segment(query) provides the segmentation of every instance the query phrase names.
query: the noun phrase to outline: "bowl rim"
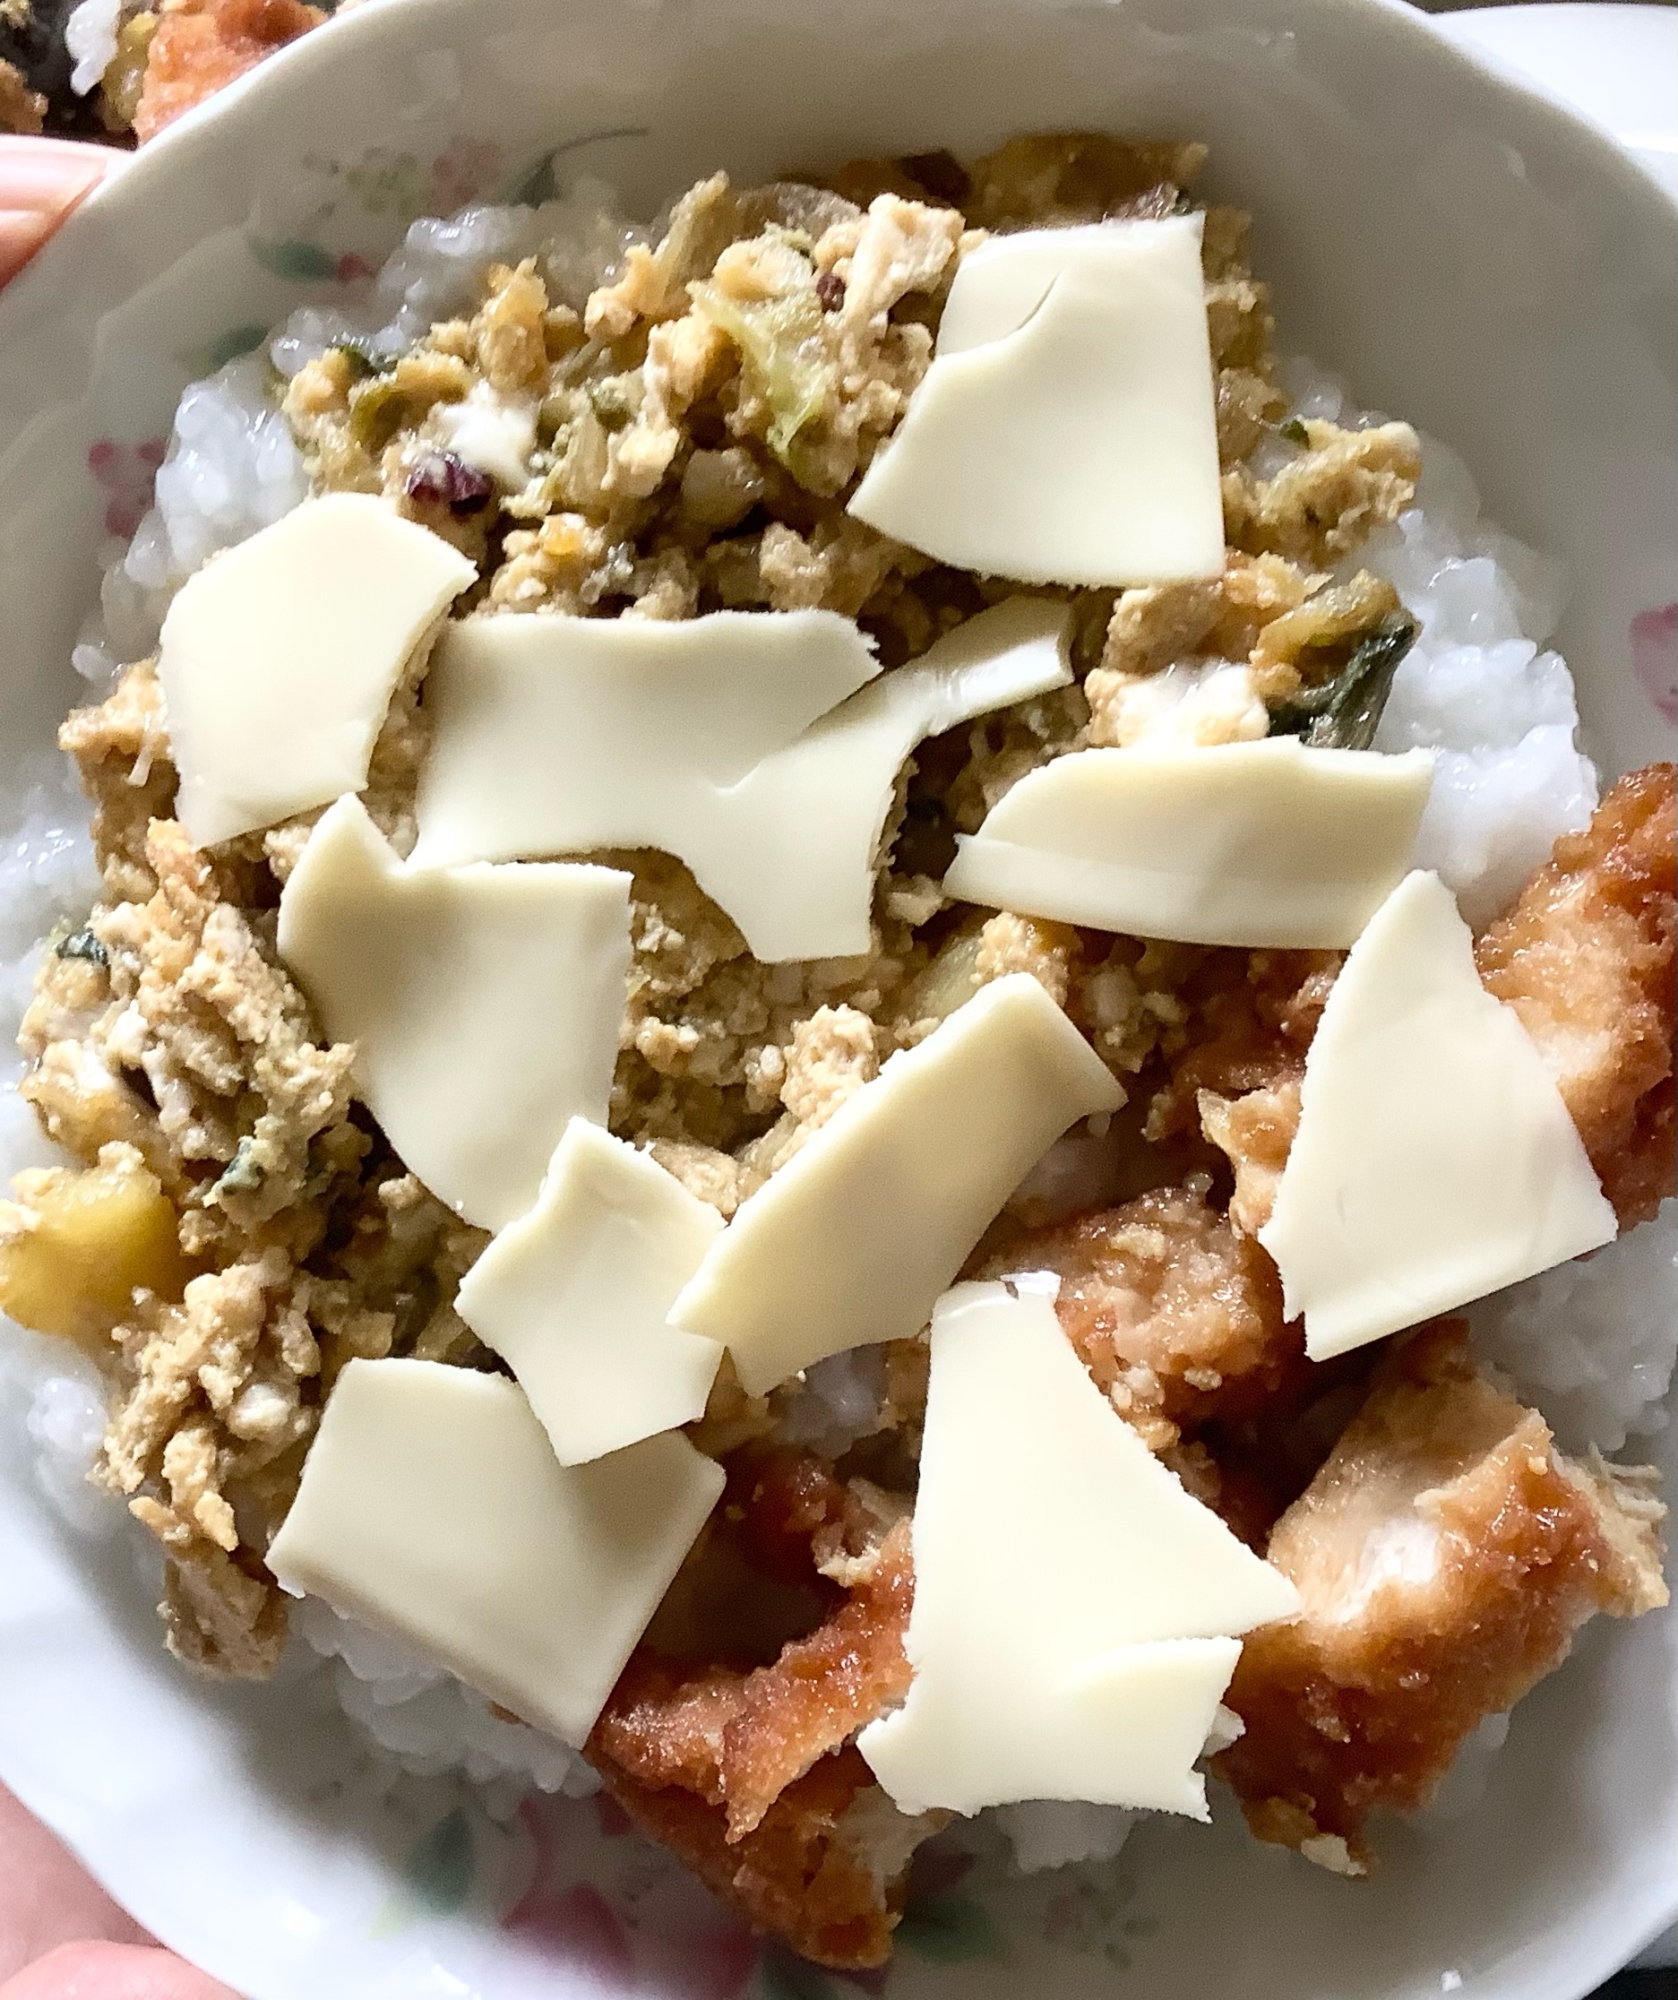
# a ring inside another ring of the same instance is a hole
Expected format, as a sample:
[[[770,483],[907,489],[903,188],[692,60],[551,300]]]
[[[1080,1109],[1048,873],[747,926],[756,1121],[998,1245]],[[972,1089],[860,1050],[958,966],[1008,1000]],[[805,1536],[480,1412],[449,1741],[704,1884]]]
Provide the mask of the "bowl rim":
[[[79,291],[84,273],[95,278],[108,227],[138,206],[151,208],[172,181],[206,172],[219,155],[235,159],[242,150],[241,134],[251,111],[307,94],[312,79],[342,54],[375,49],[423,40],[430,25],[463,18],[482,0],[369,0],[281,49],[173,123],[137,153],[120,157],[52,240],[0,296],[0,362],[12,335],[38,319],[56,317]],[[1645,172],[1604,126],[1552,97],[1535,80],[1471,44],[1454,38],[1408,0],[1306,0],[1318,13],[1360,17],[1374,30],[1448,71],[1472,73],[1488,102],[1518,105],[1524,114],[1566,134],[1575,155],[1614,187],[1615,197],[1664,227],[1678,216],[1678,200]],[[1576,1960],[1566,1996],[1558,1989],[1554,2000],[1576,2000],[1621,1968],[1620,1947],[1603,1947]],[[1667,1901],[1640,1921],[1630,1957],[1678,1921],[1678,1882],[1674,1882]],[[1219,18],[1233,22],[1245,15],[1272,16],[1267,0],[1225,0]],[[16,1788],[25,1805],[53,1824],[49,1801],[32,1799],[25,1784]],[[109,1888],[109,1868],[79,1859]],[[15,435],[0,435],[0,455],[15,442]],[[67,370],[83,368],[79,354],[66,357]],[[188,246],[178,223],[177,251]]]
[[[253,103],[305,89],[316,68],[334,62],[340,50],[354,41],[407,40],[411,31],[460,11],[464,0],[366,0],[284,46],[184,114],[101,178],[52,239],[0,295],[0,350],[12,321],[39,307],[38,295],[71,276],[85,254],[96,249],[97,226],[130,200],[145,201],[151,181],[187,167],[193,155],[214,151],[236,128]],[[1524,71],[1437,24],[1450,16],[1430,14],[1408,0],[1316,0],[1318,12],[1360,15],[1451,69],[1470,71],[1495,97],[1517,103],[1571,135],[1572,143],[1621,184],[1620,193],[1667,219],[1678,216],[1678,199],[1651,176],[1602,124],[1554,97]],[[1219,18],[1232,22],[1245,12],[1269,13],[1262,0],[1224,0]]]

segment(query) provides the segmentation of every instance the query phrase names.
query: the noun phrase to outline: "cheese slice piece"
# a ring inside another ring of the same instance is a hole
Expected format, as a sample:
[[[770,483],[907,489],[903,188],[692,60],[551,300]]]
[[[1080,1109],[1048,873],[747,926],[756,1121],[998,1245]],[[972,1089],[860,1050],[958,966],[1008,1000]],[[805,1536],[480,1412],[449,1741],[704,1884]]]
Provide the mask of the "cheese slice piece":
[[[1206,1816],[1204,1781],[1195,1770],[1240,1651],[1238,1634],[1299,1611],[1294,1585],[1252,1553],[1153,1456],[1091,1381],[1062,1332],[1050,1299],[997,1284],[963,1284],[944,1296],[933,1315],[930,1381],[913,1533],[915,1593],[905,1644],[914,1675],[904,1707],[863,1730],[858,1747],[902,1811],[960,1810],[1031,1799],[1070,1799]]]
[[[870,645],[853,622],[826,611],[779,613],[722,612],[690,620],[581,619],[519,613],[457,622],[438,646],[426,692],[435,734],[416,802],[420,837],[413,857],[424,865],[545,855],[610,846],[659,845],[645,830],[652,820],[678,822],[733,785],[880,671]]]
[[[527,1722],[579,1747],[723,1489],[725,1473],[677,1432],[663,1433],[584,1467],[562,1468],[519,1386],[501,1377],[426,1361],[355,1359],[335,1383],[304,1467],[298,1494],[267,1555],[268,1568],[289,1592],[308,1593],[421,1649]]]
[[[1201,269],[1201,215],[995,235],[961,257],[930,365],[892,439],[877,453],[847,507],[855,517],[949,564],[1030,582],[1112,586],[1218,575],[1225,557],[1213,379]]]
[[[328,802],[365,785],[371,753],[398,678],[456,596],[476,579],[475,566],[446,542],[370,495],[335,494],[308,502],[210,562],[187,581],[171,605],[161,632],[159,670],[174,760],[181,775],[176,814],[196,846],[210,846]]]
[[[498,1234],[460,1284],[455,1307],[467,1324],[511,1365],[563,1466],[580,1464],[701,1417],[723,1351],[718,1343],[665,1325],[670,1307],[723,1226],[723,1218],[650,1158],[585,1119],[574,1119],[556,1148],[536,1205]]]
[[[1068,606],[1024,597],[978,614],[909,665],[862,686],[877,670],[856,627],[825,613],[726,614],[673,624],[509,616],[456,624],[440,647],[427,694],[437,731],[418,799],[418,862],[652,847],[677,855],[735,922],[760,962],[867,952],[877,851],[899,769],[922,737],[1071,681]]]
[[[1556,1085],[1516,1014],[1485,991],[1476,972],[1470,931],[1438,876],[1418,870],[1396,889],[1364,931],[1335,981],[1308,1054],[1297,1130],[1270,1218],[1258,1236],[1280,1268],[1288,1316],[1304,1315],[1309,1356],[1320,1361],[1468,1302],[1611,1241],[1618,1225]]]
[[[281,895],[277,945],[331,1040],[355,1043],[355,1085],[404,1162],[432,1192],[477,1226],[498,1230],[532,1207],[554,1148],[575,1115],[605,1123],[630,956],[628,874],[579,864],[476,865],[453,869],[404,867],[354,796],[339,800],[319,821]]]
[[[961,838],[943,888],[954,898],[1097,928],[1183,942],[1249,947],[1342,948],[1350,945],[1406,872],[1432,780],[1433,753],[1422,749],[1394,755],[1306,747],[1292,736],[1225,745],[1085,750],[1064,756],[1020,779],[988,814],[978,835]]]
[[[860,690],[782,751],[765,760],[727,798],[710,849],[689,860],[698,880],[733,917],[754,955],[763,962],[858,955],[871,949],[871,913],[881,838],[902,765],[920,741],[966,721],[1071,683],[1071,609],[1063,603],[1021,597],[976,614],[915,660]]]
[[[890,1057],[875,1080],[859,1089],[737,1213],[672,1307],[671,1323],[725,1343],[747,1394],[761,1395],[789,1376],[845,1348],[915,1335],[1009,1194],[1050,1145],[1076,1118],[1116,1110],[1123,1096],[1106,1067],[1033,977],[1016,973],[982,988],[918,1046]]]

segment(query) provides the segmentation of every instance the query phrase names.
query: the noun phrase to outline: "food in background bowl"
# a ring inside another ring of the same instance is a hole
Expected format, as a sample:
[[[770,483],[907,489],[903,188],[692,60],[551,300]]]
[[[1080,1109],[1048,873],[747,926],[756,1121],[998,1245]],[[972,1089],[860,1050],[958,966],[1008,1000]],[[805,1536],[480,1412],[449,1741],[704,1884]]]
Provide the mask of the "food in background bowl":
[[[96,138],[120,145],[146,140],[286,44],[323,22],[326,12],[301,0],[178,0],[178,4],[154,9],[137,0],[19,0],[0,16],[0,133],[53,134]]]
[[[94,802],[102,900],[56,938],[24,1026],[29,1098],[82,1165],[23,1180],[0,1259],[0,1303],[100,1354],[117,1395],[100,1473],[165,1544],[169,1645],[206,1669],[260,1676],[278,1659],[293,1586],[307,1636],[351,1654],[359,1618],[420,1646],[487,1696],[546,1784],[600,1782],[760,1926],[838,1967],[886,1957],[909,1853],[954,1813],[995,1807],[1040,1855],[1116,1848],[1134,1809],[1200,1811],[1203,1749],[1265,1837],[1345,1874],[1369,1866],[1368,1813],[1423,1804],[1462,1745],[1560,1660],[1584,1619],[1661,1603],[1655,1498],[1640,1471],[1565,1453],[1444,1314],[1653,1219],[1672,1178],[1672,772],[1654,765],[1597,800],[1572,711],[1531,557],[1479,525],[1466,482],[1404,423],[1366,419],[1305,364],[1278,365],[1240,214],[1193,204],[1199,147],[1080,137],[1018,139],[984,161],[857,162],[822,185],[700,183],[645,237],[595,198],[418,225],[357,319],[308,312],[185,400],[154,512],[106,584],[107,625],[78,663],[117,684],[64,728]],[[1542,1377],[1543,1281],[1496,1325],[1496,1362]],[[1618,1448],[1647,1404],[1610,1370],[1580,1440]],[[1586,1267],[1606,1294],[1637,1239]]]

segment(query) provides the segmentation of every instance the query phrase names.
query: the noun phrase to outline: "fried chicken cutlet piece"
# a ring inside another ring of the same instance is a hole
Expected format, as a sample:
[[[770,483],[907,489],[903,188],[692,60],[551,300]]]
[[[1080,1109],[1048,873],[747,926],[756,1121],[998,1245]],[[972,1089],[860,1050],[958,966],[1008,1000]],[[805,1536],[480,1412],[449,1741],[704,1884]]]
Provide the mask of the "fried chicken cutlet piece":
[[[248,71],[269,54],[322,23],[325,13],[301,0],[175,0],[163,8],[148,47],[145,71],[133,123],[141,143]]]
[[[935,1828],[898,1814],[854,1746],[825,1758],[777,1799],[756,1831],[730,1844],[722,1811],[681,1787],[650,1788],[592,1738],[588,1754],[605,1787],[638,1830],[669,1849],[755,1928],[774,1936],[808,1959],[839,1971],[863,1971],[885,1964],[891,1956],[893,1932],[902,1912],[909,1855]]]
[[[1596,1613],[1629,1617],[1666,1603],[1652,1474],[1563,1458],[1543,1421],[1474,1372],[1463,1321],[1440,1321],[1418,1330],[1382,1360],[1366,1400],[1310,1486],[1274,1525],[1266,1555],[1299,1589],[1305,1609],[1297,1620],[1264,1628],[1248,1637],[1226,1700],[1245,1722],[1245,1733],[1213,1766],[1238,1794],[1253,1832],[1343,1873],[1364,1873],[1370,1860],[1363,1822],[1376,1806],[1410,1811],[1426,1803],[1464,1739],[1482,1719],[1506,1709],[1565,1659],[1577,1630]]]
[[[737,1841],[760,1825],[776,1799],[811,1767],[906,1694],[910,1675],[902,1643],[913,1591],[906,1521],[892,1530],[863,1576],[813,1632],[788,1642],[773,1663],[744,1672],[723,1663],[694,1668],[640,1651],[627,1667],[598,1723],[593,1740],[621,1766],[653,1785],[677,1784],[725,1810],[728,1841]]]
[[[722,1514],[734,1546],[772,1583],[821,1585],[829,1608],[814,1629],[788,1641],[771,1662],[748,1670],[725,1660],[688,1661],[659,1653],[649,1636],[631,1659],[588,1740],[585,1753],[636,1824],[672,1849],[750,1921],[817,1961],[846,1970],[878,1965],[888,1957],[910,1853],[940,1822],[899,1815],[849,1743],[855,1732],[905,1696],[911,1674],[903,1645],[913,1590],[907,1518],[865,1482],[841,1483],[821,1460],[782,1452],[737,1454]]]
[[[1664,762],[1629,774],[1612,785],[1584,833],[1565,835],[1508,912],[1479,939],[1476,957],[1486,989],[1515,1009],[1550,1068],[1623,1229],[1650,1218],[1675,1185],[1675,850],[1678,844],[1674,765]]]
[[[1487,991],[1514,1008],[1551,1070],[1623,1230],[1651,1217],[1675,1184],[1674,1039],[1674,766],[1658,763],[1622,778],[1606,794],[1585,832],[1559,839],[1553,857],[1476,944],[1477,963]],[[1245,1068],[1226,1062],[1217,1077],[1198,1051],[1193,1074],[1203,1132],[1229,1158],[1236,1172],[1230,1216],[1249,1235],[1268,1220],[1298,1122],[1303,1055],[1286,1037],[1276,1037],[1268,1056],[1255,1027],[1241,1044]],[[1320,973],[1305,990],[1317,998],[1311,1031],[1328,988]]]
[[[1020,1235],[990,1257],[974,1275],[991,1279],[1034,1270],[1051,1270],[1062,1280],[1056,1308],[1063,1329],[1099,1388],[1155,1451],[1174,1445],[1182,1427],[1216,1417],[1235,1419],[1291,1387],[1306,1371],[1301,1329],[1284,1321],[1279,1274],[1264,1251],[1209,1205],[1193,1185],[1149,1192],[1128,1203]]]
[[[1296,1082],[1303,1076],[1307,1053],[1343,958],[1343,952],[1207,949],[1174,989],[1186,1018],[1165,1054],[1168,1078],[1150,1102],[1146,1137],[1157,1145],[1195,1129],[1201,1101],[1208,1091],[1231,1098]]]

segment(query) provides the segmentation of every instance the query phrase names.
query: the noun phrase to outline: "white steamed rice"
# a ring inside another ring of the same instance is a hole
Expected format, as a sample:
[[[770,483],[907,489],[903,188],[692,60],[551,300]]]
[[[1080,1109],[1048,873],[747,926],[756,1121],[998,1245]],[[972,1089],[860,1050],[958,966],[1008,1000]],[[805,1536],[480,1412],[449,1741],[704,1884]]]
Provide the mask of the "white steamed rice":
[[[1392,580],[1423,629],[1398,675],[1376,744],[1383,751],[1428,744],[1441,753],[1418,860],[1440,871],[1477,925],[1501,909],[1562,831],[1584,826],[1598,795],[1594,768],[1577,747],[1573,683],[1561,655],[1544,647],[1561,607],[1555,568],[1482,520],[1469,471],[1446,447],[1426,439],[1418,503],[1356,560]],[[307,359],[348,335],[389,353],[468,304],[490,264],[538,253],[553,295],[578,306],[637,231],[621,221],[599,187],[586,184],[542,209],[470,209],[449,221],[421,220],[354,308],[297,312],[266,348],[185,391],[152,506],[128,548],[112,548],[97,612],[75,650],[75,666],[96,684],[152,648],[172,594],[210,556],[277,518],[305,496],[303,467],[285,426],[263,394],[268,362],[288,379]],[[1671,1297],[1678,1261],[1678,1201],[1656,1221],[1594,1257],[1516,1287],[1476,1309],[1481,1350],[1555,1425],[1564,1446],[1614,1451],[1661,1426],[1678,1338]],[[424,1775],[460,1769],[503,1815],[529,1785],[581,1794],[595,1783],[582,1759],[548,1737],[494,1717],[484,1699],[399,1645],[309,1600],[298,1608],[291,1672],[310,1654],[335,1678],[337,1697],[396,1769]],[[0,796],[0,1178],[52,1156],[15,1089],[14,1038],[45,932],[84,911],[96,890],[84,805],[60,759],[32,754],[11,761]],[[23,1409],[45,1493],[76,1530],[93,1534],[123,1527],[122,1509],[84,1481],[101,1432],[97,1391],[56,1346],[0,1321],[0,1406]],[[815,1368],[786,1410],[790,1436],[835,1451],[870,1429],[882,1389],[877,1355],[867,1349]],[[996,1814],[1024,1869],[1115,1856],[1136,1817],[1115,1808],[1035,1802]],[[1332,376],[1299,359],[1283,368],[1295,414],[1366,423]],[[1481,1731],[1439,1809],[1465,1810],[1507,1725],[1495,1717]],[[91,62],[109,9],[104,0],[83,0]]]
[[[115,58],[124,0],[79,0],[64,21],[64,43],[73,63],[70,81],[74,92],[84,96],[94,90]]]

